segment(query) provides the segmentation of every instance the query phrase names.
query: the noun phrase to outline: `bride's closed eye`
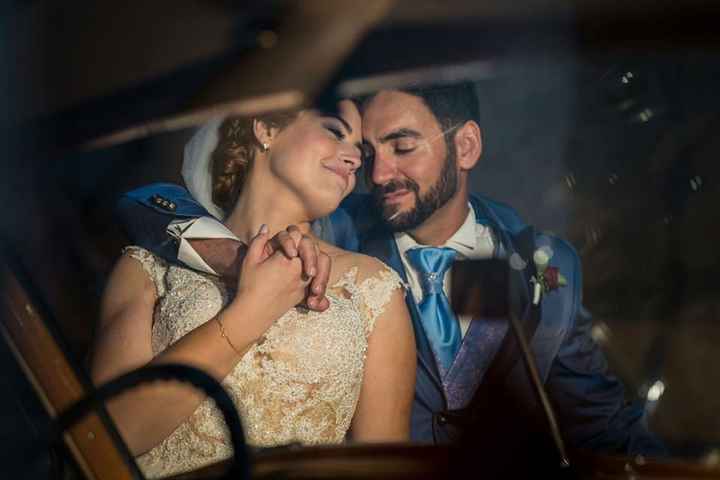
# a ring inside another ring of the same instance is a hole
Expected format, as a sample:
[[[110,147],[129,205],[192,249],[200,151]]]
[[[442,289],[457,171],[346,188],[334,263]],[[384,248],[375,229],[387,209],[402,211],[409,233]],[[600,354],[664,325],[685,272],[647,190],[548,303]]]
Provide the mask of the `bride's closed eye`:
[[[331,123],[327,123],[323,125],[325,126],[324,127],[335,136],[337,140],[344,140],[346,137],[346,135],[342,128]]]

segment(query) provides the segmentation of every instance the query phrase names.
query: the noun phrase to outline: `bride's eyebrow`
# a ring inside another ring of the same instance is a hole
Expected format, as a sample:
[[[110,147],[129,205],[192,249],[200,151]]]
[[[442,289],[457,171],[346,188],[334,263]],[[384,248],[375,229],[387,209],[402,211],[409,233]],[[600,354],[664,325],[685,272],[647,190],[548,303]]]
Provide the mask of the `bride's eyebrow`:
[[[335,119],[342,123],[342,124],[345,128],[349,134],[353,134],[353,130],[349,123],[341,116],[337,114],[329,113],[324,113],[322,117]]]

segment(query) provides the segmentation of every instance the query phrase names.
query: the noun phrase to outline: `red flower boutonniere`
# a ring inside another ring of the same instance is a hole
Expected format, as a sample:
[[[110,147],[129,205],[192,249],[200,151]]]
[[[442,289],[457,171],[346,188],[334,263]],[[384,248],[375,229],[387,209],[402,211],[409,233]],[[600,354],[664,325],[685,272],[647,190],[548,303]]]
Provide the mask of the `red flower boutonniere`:
[[[530,281],[533,286],[533,304],[538,305],[543,295],[560,287],[567,286],[567,280],[559,271],[558,267],[550,267],[549,262],[553,253],[551,249],[547,247],[543,247],[535,251],[533,258],[536,268],[537,275],[532,277]]]

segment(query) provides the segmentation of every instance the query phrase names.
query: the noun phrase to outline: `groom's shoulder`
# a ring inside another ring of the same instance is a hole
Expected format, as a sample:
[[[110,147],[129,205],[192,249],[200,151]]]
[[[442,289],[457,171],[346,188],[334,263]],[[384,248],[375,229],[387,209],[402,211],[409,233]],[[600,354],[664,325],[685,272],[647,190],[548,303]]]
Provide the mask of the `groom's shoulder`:
[[[472,195],[471,200],[476,206],[482,204],[486,210],[496,217],[502,228],[512,235],[516,235],[523,230],[529,225],[518,212],[516,209],[509,205],[482,195]],[[535,243],[538,247],[545,246],[551,247],[556,254],[571,259],[574,263],[578,263],[578,255],[575,249],[570,242],[557,235],[553,232],[535,229]]]
[[[515,234],[528,226],[517,210],[508,204],[496,200],[489,197],[477,194],[473,194],[470,198],[471,203],[475,207],[476,215],[483,215],[482,211],[479,212],[477,206],[483,206],[482,210],[487,210],[499,221],[500,227],[512,234]]]
[[[135,205],[142,205],[156,211],[157,212],[179,217],[195,217],[208,215],[207,211],[191,196],[187,189],[179,185],[170,183],[152,183],[123,193],[118,201],[117,207],[121,212]]]
[[[182,198],[191,198],[189,192],[183,187],[178,184],[157,182],[149,184],[127,191],[122,194],[122,197],[132,199],[141,203],[153,203],[152,201],[153,197],[164,197],[169,200],[172,200]]]

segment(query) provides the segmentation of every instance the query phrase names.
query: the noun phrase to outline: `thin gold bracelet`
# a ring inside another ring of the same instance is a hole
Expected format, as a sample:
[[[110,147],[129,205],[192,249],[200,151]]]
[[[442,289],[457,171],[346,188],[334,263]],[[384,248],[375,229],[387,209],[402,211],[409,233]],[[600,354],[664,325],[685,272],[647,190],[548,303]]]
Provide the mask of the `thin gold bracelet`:
[[[226,340],[228,344],[231,348],[238,356],[242,356],[242,355],[238,349],[234,346],[229,337],[226,333],[224,326],[220,318],[220,315],[216,315],[215,319],[219,327],[221,336],[222,337]]]

